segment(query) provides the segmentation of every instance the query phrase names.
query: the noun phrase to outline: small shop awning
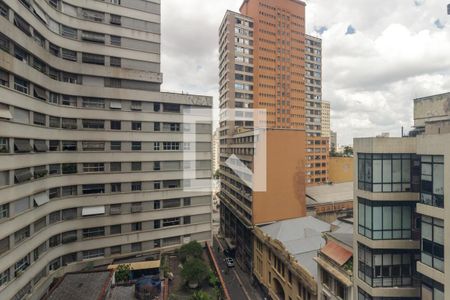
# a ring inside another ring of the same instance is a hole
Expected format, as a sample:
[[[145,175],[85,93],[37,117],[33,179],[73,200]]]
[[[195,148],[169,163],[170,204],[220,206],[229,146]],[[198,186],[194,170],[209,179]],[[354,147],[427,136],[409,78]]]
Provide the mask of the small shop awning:
[[[82,210],[82,216],[86,216],[95,215],[105,214],[105,206],[94,206],[90,207],[83,207]]]
[[[8,119],[8,120],[12,119],[12,115],[9,109],[9,106],[5,105],[1,105],[0,108],[0,119]]]
[[[19,152],[31,152],[32,150],[32,148],[30,144],[29,140],[14,139],[14,145],[18,153]]]
[[[34,201],[38,207],[44,204],[49,202],[49,194],[48,196],[47,192],[43,192],[33,196]]]
[[[122,103],[119,101],[111,101],[110,106],[110,108],[115,109],[121,109],[122,107]]]
[[[344,248],[336,243],[332,241],[329,241],[321,250],[322,253],[331,259],[335,262],[340,266],[344,265],[352,256],[352,252]]]
[[[124,263],[122,264],[129,265],[130,265],[131,270],[136,270],[151,269],[155,269],[160,267],[160,260],[155,260],[153,261],[134,262],[132,263]],[[113,264],[115,265],[110,265],[108,266],[108,270],[114,269],[115,271],[120,264]]]
[[[35,140],[34,143],[34,145],[36,152],[44,152],[48,151],[48,147],[45,141],[43,140]]]

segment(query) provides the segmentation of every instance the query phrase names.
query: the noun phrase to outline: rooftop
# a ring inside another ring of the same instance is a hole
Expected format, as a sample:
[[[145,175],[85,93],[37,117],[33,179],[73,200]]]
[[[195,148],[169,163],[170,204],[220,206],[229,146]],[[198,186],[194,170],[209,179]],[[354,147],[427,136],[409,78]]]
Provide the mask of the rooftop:
[[[339,202],[353,201],[353,182],[343,182],[345,183],[329,184],[320,185],[316,186],[306,187],[306,191],[307,203],[308,205],[328,203]]]
[[[68,273],[64,275],[60,282],[59,282],[45,299],[46,300],[77,300],[81,299],[86,300],[93,300],[102,299],[101,297],[105,292],[107,288],[111,283],[112,277],[112,272],[108,271],[84,272]]]
[[[330,231],[331,225],[315,218],[311,216],[303,217],[279,221],[269,225],[262,226],[260,227],[262,231],[273,239],[279,240],[290,254],[295,257],[300,265],[304,267],[315,277],[317,277],[317,264],[313,258],[317,255],[317,251],[325,245],[325,240],[323,239],[321,234],[324,232]]]

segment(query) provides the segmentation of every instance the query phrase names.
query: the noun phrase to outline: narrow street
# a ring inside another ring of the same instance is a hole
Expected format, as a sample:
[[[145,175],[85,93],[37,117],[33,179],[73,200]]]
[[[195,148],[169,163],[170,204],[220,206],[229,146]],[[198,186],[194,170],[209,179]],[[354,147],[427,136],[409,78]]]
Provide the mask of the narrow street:
[[[251,283],[251,279],[249,274],[245,274],[240,268],[237,264],[234,268],[228,268],[224,260],[225,256],[223,253],[223,247],[219,239],[214,234],[213,244],[213,248],[214,254],[218,261],[219,266],[221,270],[232,300],[263,300],[264,298],[260,292]]]

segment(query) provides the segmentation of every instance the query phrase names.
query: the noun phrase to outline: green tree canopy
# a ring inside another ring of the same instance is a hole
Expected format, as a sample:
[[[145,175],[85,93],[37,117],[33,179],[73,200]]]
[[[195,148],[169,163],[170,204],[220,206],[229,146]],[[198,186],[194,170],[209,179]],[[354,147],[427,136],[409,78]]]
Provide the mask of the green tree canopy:
[[[197,258],[190,258],[186,260],[186,261],[183,265],[183,267],[181,271],[181,276],[187,281],[191,283],[199,283],[206,279],[208,275],[208,268],[204,262],[201,259]]]
[[[182,263],[186,262],[187,259],[191,257],[192,258],[201,258],[203,251],[203,249],[201,245],[196,241],[192,241],[187,244],[185,244],[180,248],[179,253],[179,258]]]

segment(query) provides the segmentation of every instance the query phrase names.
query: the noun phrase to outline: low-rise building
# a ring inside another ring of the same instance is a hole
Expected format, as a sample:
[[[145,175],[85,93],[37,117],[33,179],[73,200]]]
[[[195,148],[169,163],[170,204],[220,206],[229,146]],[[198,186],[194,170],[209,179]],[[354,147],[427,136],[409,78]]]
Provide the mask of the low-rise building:
[[[353,284],[352,279],[353,269],[353,244],[353,226],[351,221],[345,219],[335,222],[339,224],[339,228],[335,231],[323,234],[326,240],[326,244],[318,253],[318,255],[315,259],[318,265],[318,291],[319,299],[332,300],[353,300]]]
[[[272,299],[298,299],[313,300],[318,299],[317,278],[317,265],[315,260],[318,250],[325,246],[325,241],[321,234],[330,231],[331,225],[313,217],[309,216],[280,221],[267,225],[255,227],[254,234],[253,276],[267,294]]]
[[[352,216],[353,204],[353,182],[346,182],[344,183],[323,185],[307,187],[306,190],[307,214],[326,222],[331,223],[339,218]]]

